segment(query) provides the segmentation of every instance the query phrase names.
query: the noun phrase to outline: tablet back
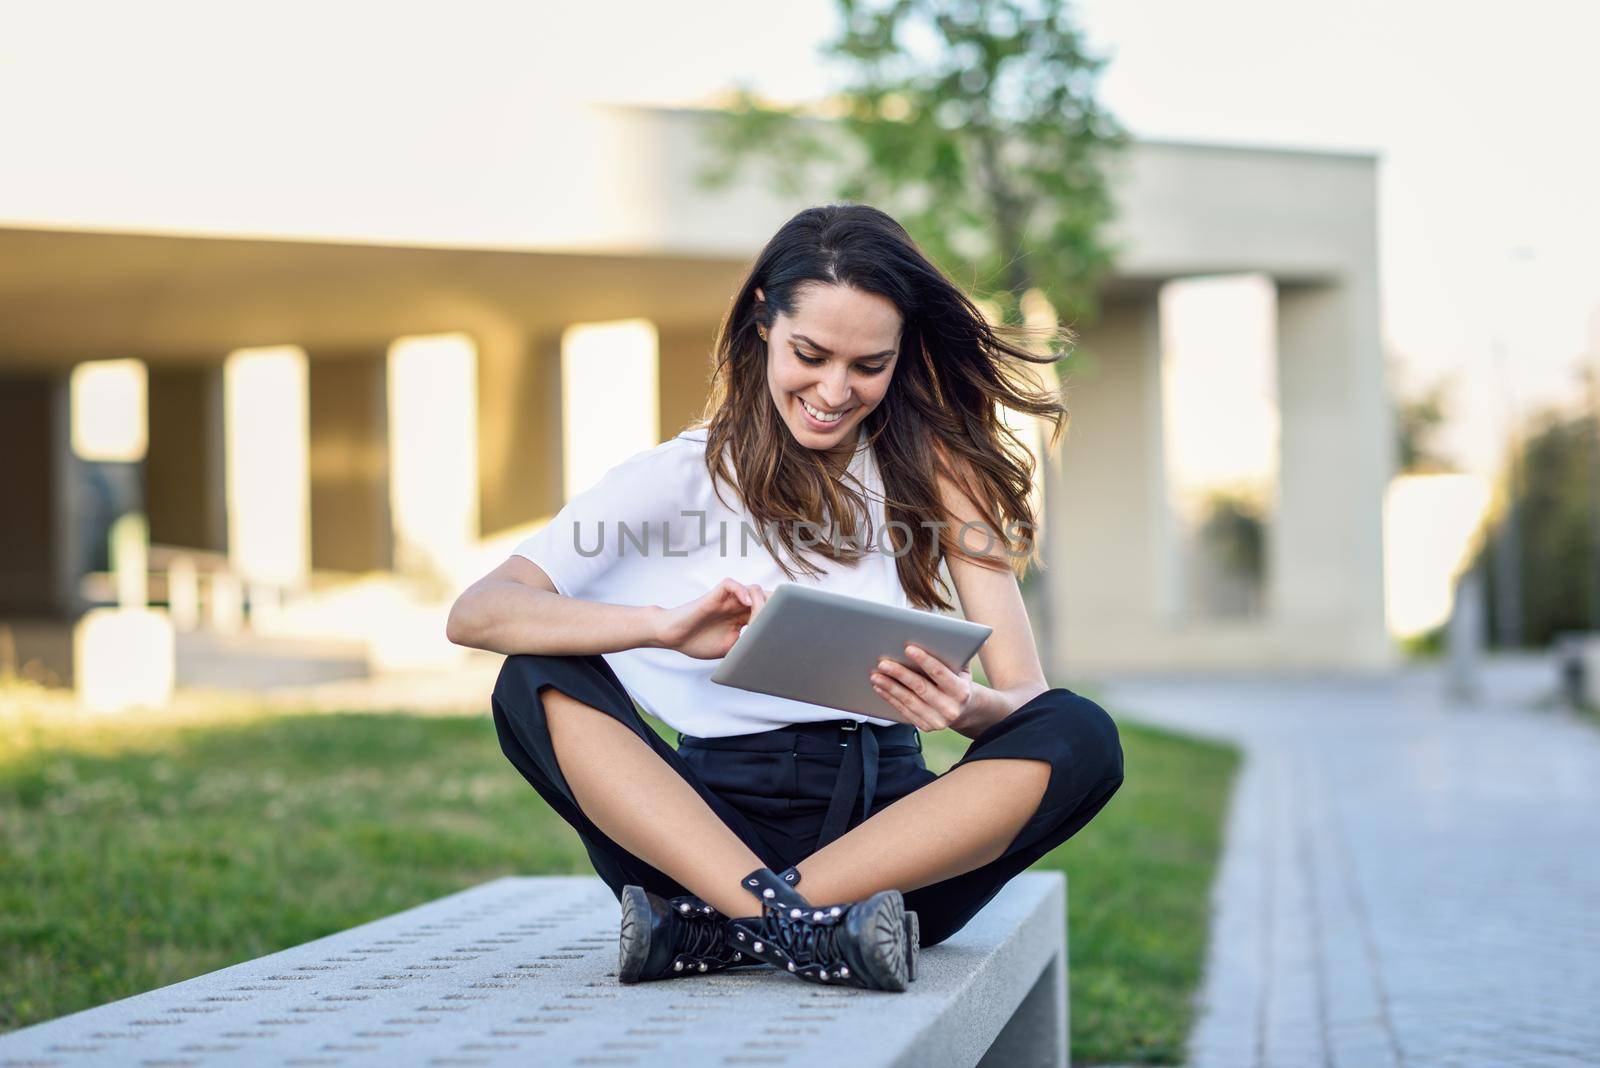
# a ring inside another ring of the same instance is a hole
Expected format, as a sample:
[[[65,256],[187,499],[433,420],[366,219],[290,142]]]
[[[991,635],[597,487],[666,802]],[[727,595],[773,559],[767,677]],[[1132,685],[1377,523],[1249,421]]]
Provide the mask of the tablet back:
[[[967,666],[993,628],[955,617],[842,595],[795,583],[781,583],[711,676],[713,682],[884,719],[903,721],[905,717],[873,690],[869,679],[881,657],[909,665],[903,646],[915,643],[958,672]]]

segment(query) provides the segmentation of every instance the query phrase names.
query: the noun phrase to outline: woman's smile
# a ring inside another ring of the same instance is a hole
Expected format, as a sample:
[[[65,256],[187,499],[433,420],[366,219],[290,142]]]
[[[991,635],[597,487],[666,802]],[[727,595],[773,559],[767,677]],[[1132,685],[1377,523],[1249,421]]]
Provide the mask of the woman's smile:
[[[853,407],[834,411],[817,407],[804,399],[797,396],[803,413],[809,425],[820,431],[832,431],[842,424],[844,416],[851,411]]]

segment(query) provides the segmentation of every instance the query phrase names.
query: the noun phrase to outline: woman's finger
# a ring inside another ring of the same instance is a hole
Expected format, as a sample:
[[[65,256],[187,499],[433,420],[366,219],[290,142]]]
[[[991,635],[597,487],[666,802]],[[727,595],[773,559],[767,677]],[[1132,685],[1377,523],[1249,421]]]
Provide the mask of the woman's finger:
[[[881,670],[874,673],[872,682],[879,692],[891,700],[901,709],[914,716],[925,726],[932,723],[931,712],[919,696],[898,679]]]
[[[941,691],[949,696],[958,709],[964,706],[970,694],[970,672],[964,670],[958,674],[937,658],[915,645],[908,644],[906,648],[909,656],[913,661]]]
[[[879,673],[893,677],[917,701],[919,710],[933,725],[933,729],[942,729],[956,719],[965,702],[959,694],[948,692],[931,681],[917,669],[901,665],[889,658],[880,661]]]
[[[747,593],[750,599],[749,603],[751,607],[750,622],[753,622],[757,614],[765,605],[767,598],[765,591],[758,585],[747,586]]]
[[[886,657],[880,659],[877,669],[880,674],[888,676],[896,681],[905,689],[924,701],[933,695],[929,693],[930,689],[937,690],[930,681],[916,669],[903,665],[892,659]]]
[[[918,708],[914,708],[889,688],[891,684],[881,683],[874,680],[873,684],[875,691],[903,715],[914,726],[923,731],[931,730],[929,723]]]
[[[909,644],[905,647],[909,659],[931,680],[942,689],[953,691],[952,686],[960,681],[955,674],[942,662],[917,646]]]

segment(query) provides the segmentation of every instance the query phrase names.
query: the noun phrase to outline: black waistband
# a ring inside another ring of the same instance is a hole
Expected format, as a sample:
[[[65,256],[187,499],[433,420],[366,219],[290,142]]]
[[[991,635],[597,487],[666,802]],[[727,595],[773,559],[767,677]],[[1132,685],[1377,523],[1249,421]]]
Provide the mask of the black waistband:
[[[791,724],[771,730],[746,734],[706,738],[678,733],[679,745],[693,748],[756,751],[791,751],[798,748],[801,740],[821,744],[805,747],[825,752],[835,746],[846,746],[852,734],[870,730],[881,748],[921,750],[921,732],[909,723],[879,725],[857,720],[828,720],[815,722]]]

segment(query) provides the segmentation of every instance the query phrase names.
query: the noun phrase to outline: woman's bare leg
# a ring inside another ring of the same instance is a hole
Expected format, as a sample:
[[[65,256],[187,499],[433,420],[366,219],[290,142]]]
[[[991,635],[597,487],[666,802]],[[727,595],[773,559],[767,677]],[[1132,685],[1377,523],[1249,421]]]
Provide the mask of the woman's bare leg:
[[[1049,783],[1051,765],[1043,760],[996,758],[973,761],[906,795],[807,858],[799,866],[801,891],[812,903],[854,901],[890,887],[909,891],[971,871],[998,858],[1038,809]]]
[[[688,890],[730,917],[760,915],[760,899],[742,888],[742,877],[765,865],[702,799],[695,789],[622,722],[551,687],[541,694],[552,743],[562,772],[584,814],[618,845],[676,880]]]

